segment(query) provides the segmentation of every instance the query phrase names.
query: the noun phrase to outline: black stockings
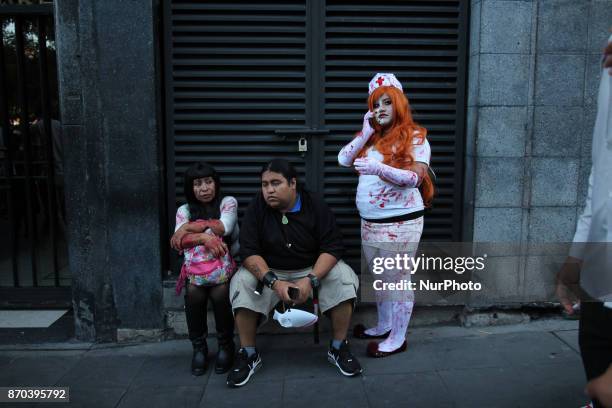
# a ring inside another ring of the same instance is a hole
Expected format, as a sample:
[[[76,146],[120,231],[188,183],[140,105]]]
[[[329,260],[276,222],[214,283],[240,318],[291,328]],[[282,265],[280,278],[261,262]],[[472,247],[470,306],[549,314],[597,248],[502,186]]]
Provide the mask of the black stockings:
[[[185,305],[186,316],[190,341],[199,338],[204,337],[208,334],[207,317],[207,309],[208,299],[211,299],[214,313],[217,336],[220,346],[231,342],[234,335],[234,322],[229,295],[229,282],[215,286],[197,286],[190,284],[186,285]]]

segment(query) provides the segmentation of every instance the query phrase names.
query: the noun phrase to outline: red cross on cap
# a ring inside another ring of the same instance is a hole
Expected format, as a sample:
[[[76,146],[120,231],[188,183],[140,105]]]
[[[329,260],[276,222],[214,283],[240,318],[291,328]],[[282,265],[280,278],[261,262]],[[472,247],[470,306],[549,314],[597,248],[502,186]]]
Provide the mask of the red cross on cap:
[[[381,85],[382,87],[382,85],[384,81],[384,77],[380,76],[376,81],[380,87]]]

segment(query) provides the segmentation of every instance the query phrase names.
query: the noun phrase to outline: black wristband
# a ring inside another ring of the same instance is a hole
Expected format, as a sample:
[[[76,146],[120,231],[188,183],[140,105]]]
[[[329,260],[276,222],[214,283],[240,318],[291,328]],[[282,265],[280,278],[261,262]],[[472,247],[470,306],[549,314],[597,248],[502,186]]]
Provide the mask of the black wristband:
[[[262,280],[263,284],[267,286],[268,288],[272,289],[272,287],[275,281],[279,279],[278,278],[273,272],[269,271],[263,276]]]
[[[314,289],[318,289],[320,285],[320,281],[315,274],[308,274],[307,277],[309,278],[311,285],[312,288]]]

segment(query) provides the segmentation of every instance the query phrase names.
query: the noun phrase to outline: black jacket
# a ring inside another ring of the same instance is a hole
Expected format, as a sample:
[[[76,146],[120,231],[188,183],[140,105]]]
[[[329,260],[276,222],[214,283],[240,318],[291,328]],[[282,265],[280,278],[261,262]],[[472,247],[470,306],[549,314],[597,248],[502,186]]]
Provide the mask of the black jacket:
[[[321,253],[328,253],[340,260],[344,252],[344,248],[341,233],[336,224],[335,217],[325,202],[319,196],[302,189],[300,193],[301,199],[301,209],[294,213],[285,213],[288,220],[286,225],[282,225],[282,213],[268,206],[263,197],[262,193],[258,193],[251,202],[245,213],[241,224],[240,235],[240,255],[242,260],[253,255],[258,255],[263,257],[270,268],[285,270],[303,269],[313,266]]]

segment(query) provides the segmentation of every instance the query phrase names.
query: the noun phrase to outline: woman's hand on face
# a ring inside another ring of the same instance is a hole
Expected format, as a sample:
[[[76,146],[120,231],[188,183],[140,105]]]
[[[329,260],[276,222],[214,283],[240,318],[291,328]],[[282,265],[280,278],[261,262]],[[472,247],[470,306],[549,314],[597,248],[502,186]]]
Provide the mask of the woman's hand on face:
[[[362,133],[363,137],[369,138],[375,132],[370,123],[370,121],[373,117],[373,112],[369,111],[364,115],[363,120]]]
[[[354,161],[354,166],[357,172],[361,175],[380,175],[382,168],[383,164],[377,160],[370,158],[366,157],[364,158],[359,158]]]

